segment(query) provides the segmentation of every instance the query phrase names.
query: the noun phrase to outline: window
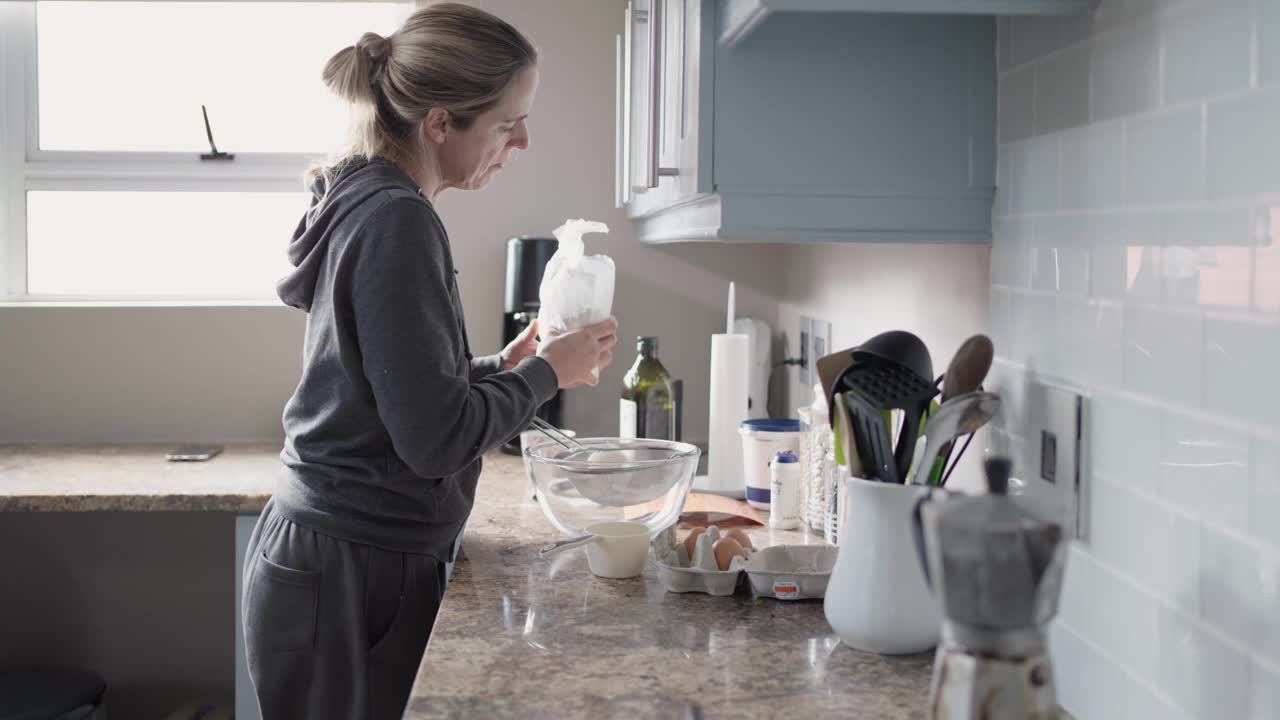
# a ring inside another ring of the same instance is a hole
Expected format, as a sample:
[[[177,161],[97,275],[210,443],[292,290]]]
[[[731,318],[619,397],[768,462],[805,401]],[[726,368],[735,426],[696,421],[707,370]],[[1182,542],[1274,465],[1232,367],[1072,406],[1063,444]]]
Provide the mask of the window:
[[[346,107],[325,88],[319,76],[327,58],[368,30],[390,35],[415,7],[412,2],[115,1],[117,0],[0,2],[0,245],[0,299],[13,300],[274,299],[274,283],[286,272],[285,245],[308,200],[301,183],[304,169],[340,145],[347,122]],[[200,160],[210,150],[200,106],[206,107],[217,150],[235,155],[233,160]]]

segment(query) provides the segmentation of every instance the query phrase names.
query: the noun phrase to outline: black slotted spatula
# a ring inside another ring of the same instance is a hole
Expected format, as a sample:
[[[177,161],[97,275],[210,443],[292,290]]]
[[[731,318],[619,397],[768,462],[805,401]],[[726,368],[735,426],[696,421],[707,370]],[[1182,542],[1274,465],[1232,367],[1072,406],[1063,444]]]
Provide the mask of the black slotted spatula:
[[[854,363],[843,372],[837,384],[844,393],[857,446],[867,475],[888,482],[904,483],[909,471],[922,417],[939,391],[932,381],[932,366],[927,349],[919,338],[907,331],[892,331],[873,337],[853,351]],[[903,409],[904,419],[895,448],[891,441],[882,410]]]

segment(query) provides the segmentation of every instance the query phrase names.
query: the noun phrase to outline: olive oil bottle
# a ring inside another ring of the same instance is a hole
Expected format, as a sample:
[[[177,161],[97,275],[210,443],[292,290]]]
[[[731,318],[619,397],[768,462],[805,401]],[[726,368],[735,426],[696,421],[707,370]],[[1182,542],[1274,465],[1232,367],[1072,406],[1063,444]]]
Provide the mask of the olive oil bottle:
[[[624,377],[619,408],[619,436],[625,438],[644,438],[670,440],[676,440],[678,410],[676,405],[677,399],[672,378],[657,357],[658,338],[644,336],[637,338],[637,358]]]

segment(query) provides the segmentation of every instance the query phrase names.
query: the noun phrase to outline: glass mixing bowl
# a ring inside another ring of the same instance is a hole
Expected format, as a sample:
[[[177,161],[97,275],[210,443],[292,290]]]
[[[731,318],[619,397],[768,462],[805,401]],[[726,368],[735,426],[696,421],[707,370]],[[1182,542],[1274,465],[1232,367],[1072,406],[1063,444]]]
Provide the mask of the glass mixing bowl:
[[[686,443],[648,439],[588,438],[579,440],[585,447],[585,451],[572,451],[554,442],[528,447],[525,452],[536,490],[536,498],[545,516],[560,531],[571,537],[585,535],[586,526],[601,522],[629,520],[646,524],[652,537],[677,521],[693,482],[700,455],[698,447]]]

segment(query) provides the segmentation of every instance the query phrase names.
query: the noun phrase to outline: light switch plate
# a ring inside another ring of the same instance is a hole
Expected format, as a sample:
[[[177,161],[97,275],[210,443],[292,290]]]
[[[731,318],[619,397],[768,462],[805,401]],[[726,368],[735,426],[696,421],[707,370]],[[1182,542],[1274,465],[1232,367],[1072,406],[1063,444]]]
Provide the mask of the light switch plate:
[[[1014,456],[1015,464],[1014,476],[1020,483],[1019,496],[1027,508],[1043,519],[1061,523],[1069,537],[1088,541],[1089,474],[1087,464],[1085,397],[1072,390],[1031,379],[1022,390],[1023,418],[1014,418],[1002,411],[996,430],[1004,439],[1004,449]]]
[[[834,350],[831,339],[831,323],[815,318],[812,322],[812,351],[810,355],[810,374],[814,383],[819,381],[816,369],[817,359],[824,357]]]

